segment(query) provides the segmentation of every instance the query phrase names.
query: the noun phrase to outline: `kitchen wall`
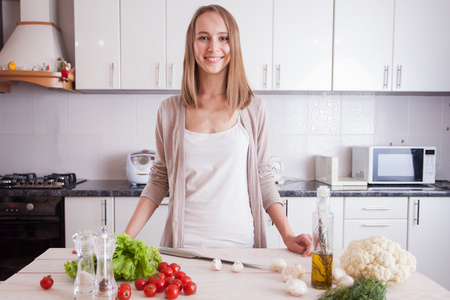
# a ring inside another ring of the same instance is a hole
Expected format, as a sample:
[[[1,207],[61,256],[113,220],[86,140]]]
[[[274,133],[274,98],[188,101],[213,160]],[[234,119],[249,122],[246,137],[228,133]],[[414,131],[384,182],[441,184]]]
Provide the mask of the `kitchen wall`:
[[[162,100],[172,94],[166,92],[155,94],[84,94],[53,90],[25,83],[20,83],[11,87],[11,94],[0,94],[0,174],[15,172],[36,172],[39,176],[51,172],[75,172],[80,177],[91,179],[125,179],[125,161],[127,153],[147,148],[154,149],[154,129],[157,108]],[[314,179],[314,155],[335,155],[340,157],[339,172],[341,176],[349,175],[351,168],[351,145],[432,145],[437,147],[437,179],[450,180],[450,96],[430,95],[417,95],[334,93],[298,93],[268,94],[258,94],[266,103],[268,107],[270,134],[270,152],[282,160],[285,168],[283,176],[304,179]]]
[[[0,94],[0,175],[12,172],[35,172],[41,176],[51,172],[75,172],[80,177],[91,179],[125,179],[125,161],[127,153],[147,148],[154,148],[154,129],[157,108],[162,100],[171,95],[171,91],[154,94],[81,94],[48,89],[25,83],[19,83],[11,88],[11,94]],[[258,95],[267,103],[270,123],[270,152],[282,160],[285,168],[282,176],[303,179],[314,179],[314,155],[334,155],[340,158],[339,174],[346,177],[351,171],[351,145],[431,145],[437,147],[437,179],[450,180],[450,96],[430,95],[331,93],[266,93]],[[73,11],[73,0],[58,1],[58,24],[61,28],[70,61],[74,62]],[[8,39],[20,19],[19,0],[2,0],[3,8],[4,41]]]

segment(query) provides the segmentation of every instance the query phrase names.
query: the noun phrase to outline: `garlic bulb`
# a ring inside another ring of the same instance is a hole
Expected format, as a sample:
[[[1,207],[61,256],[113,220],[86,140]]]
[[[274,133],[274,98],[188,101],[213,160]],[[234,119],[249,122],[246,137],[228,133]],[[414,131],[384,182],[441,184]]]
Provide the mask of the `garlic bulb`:
[[[273,271],[278,272],[282,272],[286,266],[286,262],[284,259],[280,258],[273,258],[270,264],[270,269]]]
[[[236,273],[240,272],[244,269],[244,265],[239,261],[236,261],[232,266],[231,270]]]
[[[222,267],[222,263],[220,259],[219,258],[215,258],[212,262],[211,265],[211,269],[215,271],[220,271]]]
[[[290,295],[295,296],[301,296],[306,294],[308,289],[306,284],[303,280],[291,278],[286,282],[285,287],[286,291],[290,293]]]
[[[285,282],[287,282],[290,278],[299,279],[304,275],[306,271],[305,270],[301,264],[295,264],[294,267],[290,266],[287,266],[282,272],[282,277]]]
[[[334,283],[337,283],[342,276],[347,275],[345,270],[339,267],[334,267],[332,273],[332,278]]]
[[[351,276],[347,275],[345,275],[339,278],[337,283],[339,284],[337,285],[348,286],[352,286],[354,284],[354,280]]]

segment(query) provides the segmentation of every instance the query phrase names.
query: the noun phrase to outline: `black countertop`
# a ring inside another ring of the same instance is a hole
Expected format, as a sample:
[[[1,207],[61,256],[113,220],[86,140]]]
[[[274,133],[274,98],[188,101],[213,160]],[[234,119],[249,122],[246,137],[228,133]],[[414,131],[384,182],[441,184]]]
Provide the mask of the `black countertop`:
[[[0,196],[20,197],[43,196],[76,197],[139,197],[144,186],[133,186],[126,180],[86,180],[88,181],[78,184],[75,188],[64,189],[0,189]],[[391,186],[369,187],[359,188],[349,187],[345,189],[331,188],[331,196],[334,197],[450,197],[450,191],[434,185],[426,185],[422,186]],[[316,197],[316,193],[317,187],[324,184],[317,181],[287,180],[279,188],[280,197]]]

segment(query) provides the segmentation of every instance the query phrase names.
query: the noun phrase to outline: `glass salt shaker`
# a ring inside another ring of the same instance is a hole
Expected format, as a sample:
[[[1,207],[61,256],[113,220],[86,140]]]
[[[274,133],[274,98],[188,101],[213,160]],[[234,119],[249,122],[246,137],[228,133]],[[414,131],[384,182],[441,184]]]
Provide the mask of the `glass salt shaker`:
[[[75,246],[75,250],[77,254],[78,258],[77,270],[77,274],[76,278],[74,282],[74,299],[91,298],[93,294],[95,273],[94,266],[94,262],[93,258],[94,250],[95,233],[91,231],[81,231],[74,234],[72,238],[74,242]]]
[[[96,235],[95,244],[95,253],[97,257],[97,269],[96,273],[95,282],[94,299],[110,299],[112,300],[116,298],[117,290],[117,285],[115,281],[113,270],[112,258],[115,251],[115,246],[117,238],[114,234],[110,234],[106,232],[106,227],[102,227],[102,233]]]

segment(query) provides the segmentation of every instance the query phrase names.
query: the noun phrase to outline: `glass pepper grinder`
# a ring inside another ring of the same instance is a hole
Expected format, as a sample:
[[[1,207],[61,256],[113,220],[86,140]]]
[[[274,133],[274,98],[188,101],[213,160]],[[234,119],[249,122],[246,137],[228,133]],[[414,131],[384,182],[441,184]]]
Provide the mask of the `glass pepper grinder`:
[[[97,257],[97,269],[96,273],[95,282],[94,299],[110,299],[112,300],[116,298],[117,290],[117,285],[114,277],[112,259],[115,250],[115,246],[117,238],[114,234],[110,234],[106,232],[106,227],[102,227],[102,233],[96,235],[95,244],[95,253]]]
[[[320,186],[317,190],[317,211],[313,212],[313,243],[312,260],[311,283],[313,287],[320,290],[324,290],[330,288],[332,284],[333,247],[334,214],[330,211],[330,189],[326,186]]]
[[[90,231],[81,231],[74,234],[72,238],[74,242],[75,246],[75,250],[77,254],[78,258],[77,265],[77,273],[76,278],[74,282],[74,299],[80,299],[89,297],[92,298],[94,286],[95,273],[93,256],[94,252],[94,246],[95,236],[94,232]]]

